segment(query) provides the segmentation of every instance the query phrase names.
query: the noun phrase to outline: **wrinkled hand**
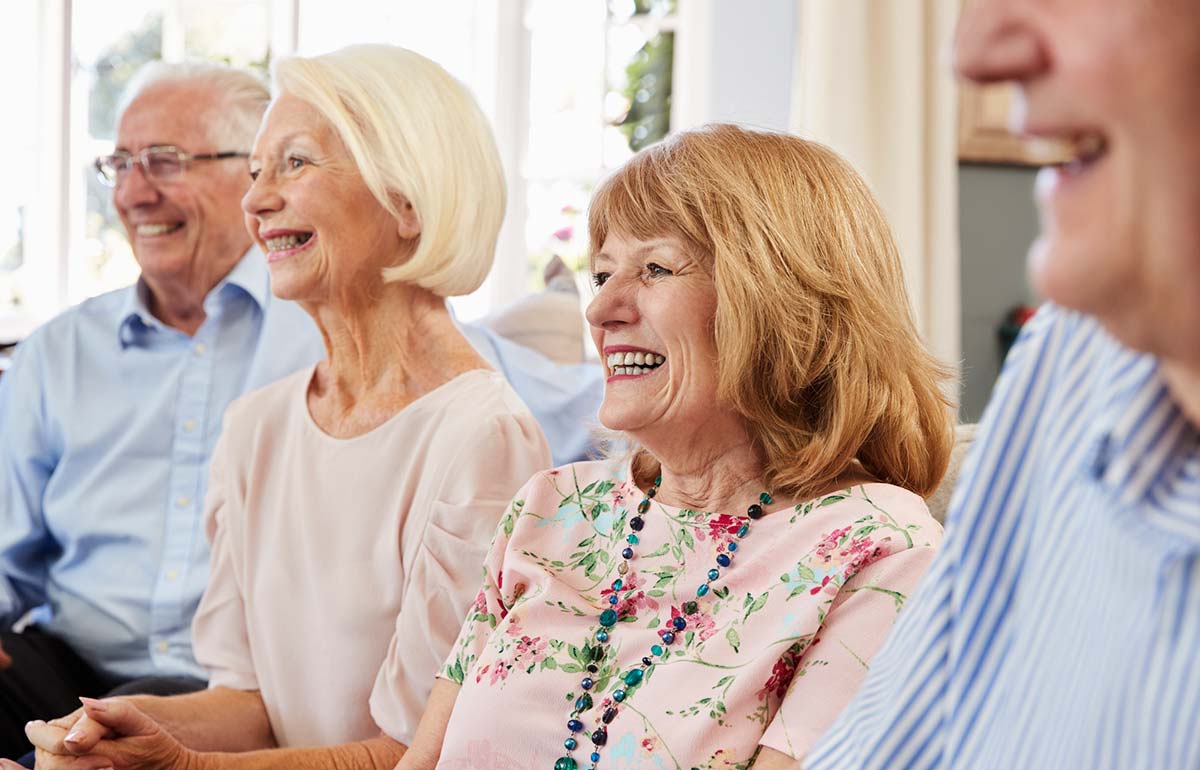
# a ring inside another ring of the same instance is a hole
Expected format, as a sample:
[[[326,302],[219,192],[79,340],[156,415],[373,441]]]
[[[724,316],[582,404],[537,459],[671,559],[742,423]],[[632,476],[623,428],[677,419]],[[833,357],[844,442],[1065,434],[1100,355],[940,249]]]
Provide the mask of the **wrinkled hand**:
[[[12,664],[12,658],[4,649],[2,643],[0,643],[0,671],[8,669]]]
[[[96,700],[81,698],[84,713],[72,722],[73,714],[50,723],[32,722],[26,726],[26,735],[36,748],[36,767],[40,770],[100,770],[107,767],[116,770],[183,770],[189,767],[191,754],[153,720],[127,701],[118,699]]]

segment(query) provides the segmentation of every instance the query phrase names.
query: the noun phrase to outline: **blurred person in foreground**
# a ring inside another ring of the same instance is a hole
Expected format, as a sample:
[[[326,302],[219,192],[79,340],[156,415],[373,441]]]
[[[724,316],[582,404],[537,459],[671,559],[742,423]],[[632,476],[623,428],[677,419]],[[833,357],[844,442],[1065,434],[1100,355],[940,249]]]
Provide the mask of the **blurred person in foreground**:
[[[397,770],[746,767],[756,760],[765,766],[801,756],[851,698],[870,660],[936,550],[942,534],[922,499],[943,477],[951,442],[951,414],[938,389],[944,375],[914,332],[896,248],[876,201],[850,166],[826,148],[791,136],[718,125],[677,134],[639,153],[598,188],[589,211],[591,265],[598,290],[587,314],[607,378],[601,423],[637,447],[632,456],[570,465],[536,475],[516,496],[489,552],[479,593],[435,687],[415,741]]]
[[[273,67],[276,91],[250,155],[251,186],[242,202],[248,228],[265,256],[275,296],[297,302],[314,320],[326,344],[327,358],[231,404],[212,462],[205,525],[212,542],[212,573],[193,626],[196,657],[210,672],[209,690],[188,695],[95,701],[66,718],[29,726],[39,768],[117,767],[160,768],[382,768],[394,765],[411,739],[435,675],[474,593],[478,565],[510,496],[532,473],[550,465],[549,449],[535,419],[498,372],[493,371],[456,327],[445,298],[474,292],[490,270],[505,203],[501,163],[486,119],[464,87],[436,64],[406,49],[376,45],[351,47],[318,57],[282,59]]]
[[[189,626],[208,577],[209,551],[200,522],[209,461],[226,407],[235,397],[311,365],[326,354],[318,329],[296,303],[272,296],[266,262],[246,230],[240,203],[249,183],[246,158],[271,95],[257,76],[216,64],[155,62],[138,73],[119,106],[116,151],[97,160],[142,272],[136,285],[87,300],[44,325],[19,346],[12,369],[0,380],[0,709],[0,756],[20,756],[31,749],[24,735],[25,722],[76,709],[78,696],[99,696],[109,692],[166,692],[204,687],[205,671],[194,659]],[[539,420],[558,463],[586,455],[603,383],[592,365],[560,365],[475,325],[459,327],[479,353],[508,379]],[[37,606],[33,624],[18,633],[10,631],[15,621]]]
[[[948,513],[945,547],[876,660],[861,692],[805,763],[806,770],[1009,770],[1013,768],[1194,770],[1200,766],[1200,189],[1200,2],[1185,0],[977,0],[966,7],[956,40],[956,67],[962,76],[983,83],[1013,81],[1022,95],[1021,132],[1064,144],[1072,162],[1041,170],[1036,187],[1042,230],[1028,257],[1032,283],[1050,301],[1026,327],[1001,376]]]

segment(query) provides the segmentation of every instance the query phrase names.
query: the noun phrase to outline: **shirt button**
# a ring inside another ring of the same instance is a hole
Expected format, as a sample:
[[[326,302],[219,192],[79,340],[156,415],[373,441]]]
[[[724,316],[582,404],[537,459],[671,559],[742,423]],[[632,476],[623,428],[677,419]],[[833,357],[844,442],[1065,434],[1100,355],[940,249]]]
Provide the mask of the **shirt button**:
[[[189,506],[192,500],[187,496],[179,496],[176,500],[177,507],[181,508],[185,508]]]
[[[166,574],[167,581],[175,581],[179,576],[178,570],[174,569],[170,569]]]
[[[206,345],[203,343],[197,343],[194,347],[194,352],[196,356],[203,356],[207,349]]]
[[[188,419],[183,422],[183,427],[186,432],[192,432],[196,429],[197,425],[196,420],[192,419]]]
[[[169,643],[166,641],[159,641],[156,646],[157,651],[161,653],[165,653],[169,651]]]

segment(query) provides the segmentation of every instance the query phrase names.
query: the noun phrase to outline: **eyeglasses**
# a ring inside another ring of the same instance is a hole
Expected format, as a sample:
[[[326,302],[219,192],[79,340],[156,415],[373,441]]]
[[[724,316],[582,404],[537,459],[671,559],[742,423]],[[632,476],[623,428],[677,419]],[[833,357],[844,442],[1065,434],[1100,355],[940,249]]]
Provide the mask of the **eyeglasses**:
[[[95,158],[94,167],[100,181],[107,186],[112,187],[125,178],[135,163],[141,166],[147,178],[157,181],[166,181],[179,177],[193,161],[216,160],[249,157],[247,152],[228,151],[215,153],[195,154],[186,153],[176,146],[150,146],[135,154],[122,150],[109,155]]]

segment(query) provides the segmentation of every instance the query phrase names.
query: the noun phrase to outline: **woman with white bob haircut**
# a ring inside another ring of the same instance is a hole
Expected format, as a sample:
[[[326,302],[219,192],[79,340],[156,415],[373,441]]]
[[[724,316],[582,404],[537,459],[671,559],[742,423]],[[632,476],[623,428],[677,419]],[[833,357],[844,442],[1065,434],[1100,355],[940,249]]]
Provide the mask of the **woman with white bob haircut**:
[[[502,169],[486,120],[464,87],[433,62],[400,47],[354,46],[321,57],[281,59],[274,68],[276,91],[249,159],[253,183],[243,201],[248,228],[268,260],[274,294],[300,303],[320,327],[329,356],[315,366],[248,395],[231,406],[212,463],[205,524],[212,543],[212,576],[193,625],[196,658],[211,671],[209,690],[185,696],[85,701],[84,713],[40,728],[39,768],[392,768],[412,738],[440,663],[447,656],[477,586],[478,569],[508,499],[532,474],[551,465],[546,441],[530,412],[457,330],[444,299],[476,290],[488,272],[505,205]]]

